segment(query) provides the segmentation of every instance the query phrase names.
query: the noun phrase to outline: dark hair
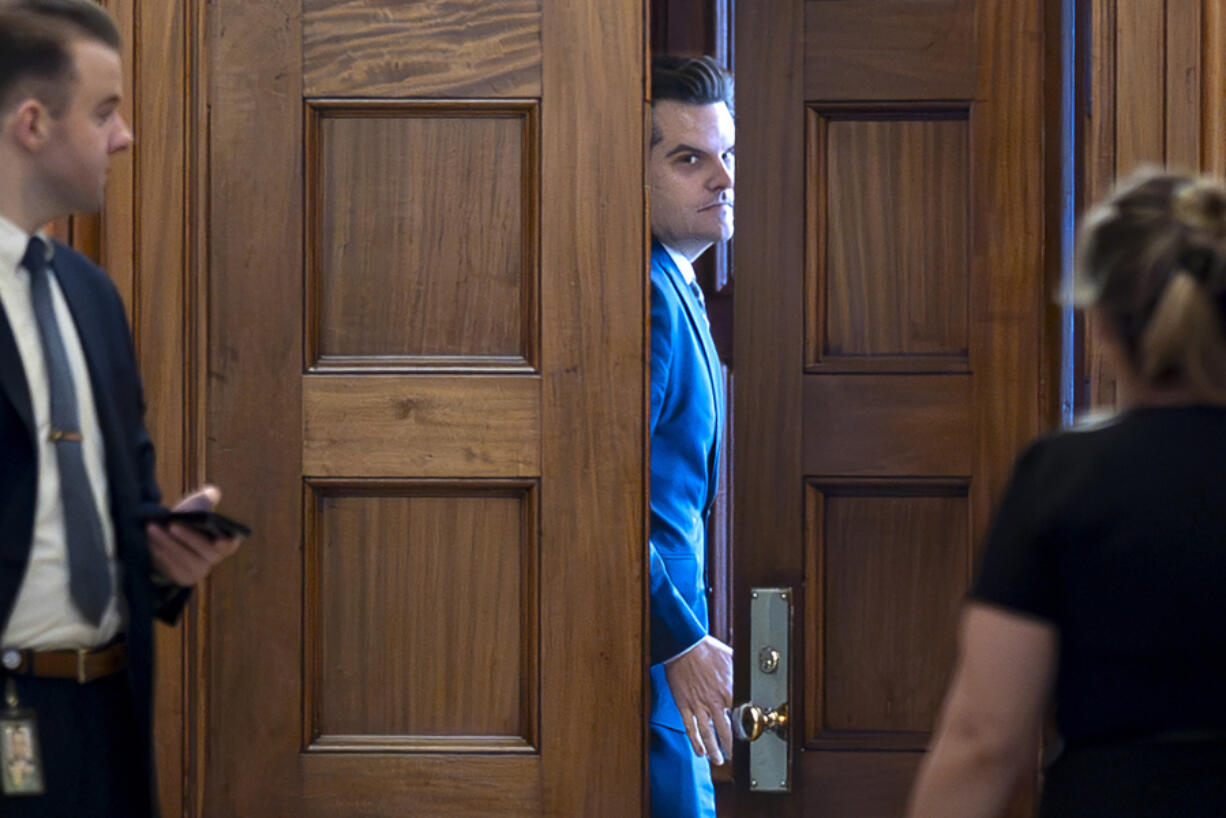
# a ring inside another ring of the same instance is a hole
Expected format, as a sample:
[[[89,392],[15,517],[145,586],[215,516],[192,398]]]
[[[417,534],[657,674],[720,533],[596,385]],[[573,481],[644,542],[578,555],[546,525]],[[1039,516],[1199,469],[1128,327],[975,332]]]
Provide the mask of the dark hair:
[[[724,102],[731,113],[734,109],[734,84],[732,76],[713,58],[708,56],[691,57],[671,55],[659,55],[652,58],[651,75],[652,106],[666,99],[690,105],[710,105]],[[657,144],[662,137],[653,120],[652,145]]]
[[[1122,184],[1109,198],[1090,212],[1080,230],[1077,265],[1077,303],[1098,305],[1122,343],[1137,373],[1153,386],[1186,386],[1203,398],[1221,399],[1226,393],[1226,187],[1218,180],[1165,173],[1145,172]]]
[[[92,0],[0,0],[0,112],[7,110],[16,100],[19,91],[39,98],[55,116],[59,116],[67,105],[75,77],[72,57],[68,45],[75,39],[94,40],[117,51],[121,49],[121,37],[114,21],[104,9]]]

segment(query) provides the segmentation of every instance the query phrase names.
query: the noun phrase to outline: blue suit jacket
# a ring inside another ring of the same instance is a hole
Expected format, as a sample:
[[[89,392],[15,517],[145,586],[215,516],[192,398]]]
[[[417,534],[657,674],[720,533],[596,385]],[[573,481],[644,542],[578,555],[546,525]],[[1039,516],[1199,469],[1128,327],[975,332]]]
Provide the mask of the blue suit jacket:
[[[678,730],[684,729],[660,664],[702,639],[709,632],[706,587],[706,520],[715,497],[720,436],[724,414],[721,367],[704,312],[666,250],[658,242],[653,245],[651,269],[650,506],[650,578],[652,690],[651,721]]]
[[[162,508],[154,473],[154,451],[143,422],[144,410],[143,394],[123,305],[109,277],[83,257],[57,242],[53,264],[85,353],[104,449],[122,588],[130,616],[126,633],[128,674],[139,735],[148,736],[140,757],[132,759],[134,774],[148,776],[150,798],[147,815],[153,813],[152,726],[153,615],[172,621],[182,609],[187,593],[185,589],[155,589],[151,579],[151,565],[142,518]],[[38,472],[38,460],[28,384],[8,319],[0,306],[0,560],[0,632],[6,626],[31,554]]]

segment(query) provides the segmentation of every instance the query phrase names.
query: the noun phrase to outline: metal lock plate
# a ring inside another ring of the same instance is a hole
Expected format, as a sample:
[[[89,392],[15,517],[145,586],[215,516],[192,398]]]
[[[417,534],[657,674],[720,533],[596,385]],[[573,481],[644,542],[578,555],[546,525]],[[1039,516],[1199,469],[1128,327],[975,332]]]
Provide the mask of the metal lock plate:
[[[791,618],[794,596],[790,588],[754,588],[751,593],[751,607],[750,642],[753,659],[750,670],[750,700],[761,707],[774,710],[789,703]],[[748,745],[750,756],[750,790],[756,792],[790,792],[791,742],[769,730]]]

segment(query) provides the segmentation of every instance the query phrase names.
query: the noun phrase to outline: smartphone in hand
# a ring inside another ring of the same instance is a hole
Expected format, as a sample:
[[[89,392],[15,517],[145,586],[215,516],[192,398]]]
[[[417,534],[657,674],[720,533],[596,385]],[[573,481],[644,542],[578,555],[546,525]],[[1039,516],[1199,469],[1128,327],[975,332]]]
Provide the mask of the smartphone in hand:
[[[196,511],[172,511],[150,517],[147,521],[163,526],[178,524],[189,528],[213,540],[240,537],[249,537],[252,532],[248,526],[214,511],[194,510]]]

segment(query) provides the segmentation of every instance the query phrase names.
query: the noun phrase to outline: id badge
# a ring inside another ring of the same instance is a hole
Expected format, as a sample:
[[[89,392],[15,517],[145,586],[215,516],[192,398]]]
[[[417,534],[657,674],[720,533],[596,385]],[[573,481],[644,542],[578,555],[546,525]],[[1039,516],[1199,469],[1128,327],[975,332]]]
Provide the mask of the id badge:
[[[0,779],[3,785],[3,793],[7,796],[42,795],[45,791],[36,716],[32,709],[18,707],[15,688],[10,677],[6,693],[7,706],[0,714]]]

